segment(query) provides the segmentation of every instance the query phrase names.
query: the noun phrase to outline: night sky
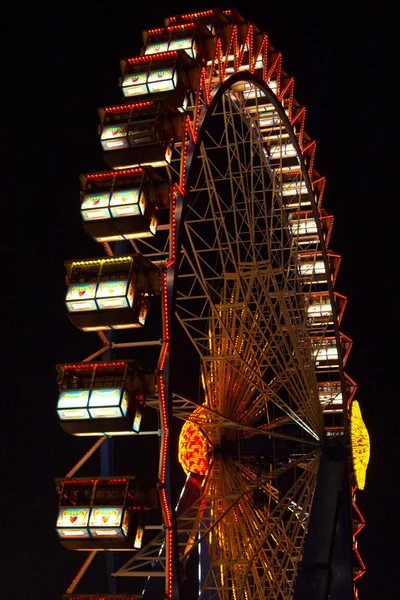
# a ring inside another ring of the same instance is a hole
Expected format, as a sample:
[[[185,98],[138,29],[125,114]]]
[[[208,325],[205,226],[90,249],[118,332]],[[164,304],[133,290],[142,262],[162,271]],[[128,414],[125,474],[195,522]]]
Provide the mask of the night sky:
[[[54,600],[61,597],[83,560],[83,554],[69,552],[60,546],[55,533],[57,506],[54,479],[64,475],[91,445],[91,441],[74,438],[61,431],[55,411],[57,396],[55,363],[79,361],[100,347],[99,336],[80,332],[69,323],[64,306],[65,288],[63,262],[68,259],[100,256],[103,250],[85,234],[79,217],[79,173],[107,170],[98,139],[98,107],[121,102],[119,59],[140,54],[142,29],[163,26],[163,17],[214,7],[209,3],[168,3],[163,10],[149,3],[116,2],[37,3],[24,10],[17,2],[9,8],[2,25],[3,67],[2,203],[6,213],[1,223],[5,236],[2,247],[5,268],[1,298],[5,390],[2,394],[0,581],[1,595],[8,600]],[[253,1],[219,5],[223,8],[235,7],[268,34],[272,45],[283,53],[283,69],[296,80],[295,97],[307,107],[306,132],[317,141],[316,169],[328,178],[323,207],[336,216],[330,248],[343,257],[335,290],[349,298],[341,330],[355,342],[345,370],[358,385],[357,395],[371,439],[371,457],[365,492],[358,492],[358,504],[368,524],[358,537],[359,549],[369,571],[359,583],[359,599],[393,598],[395,571],[398,567],[400,538],[397,514],[396,481],[399,470],[398,429],[399,418],[397,374],[399,370],[397,344],[398,275],[396,214],[398,167],[395,158],[398,129],[399,96],[394,83],[399,67],[399,51],[391,35],[384,3],[371,15],[355,9],[352,18],[347,13],[348,3],[334,3],[327,7],[281,3],[260,3]]]

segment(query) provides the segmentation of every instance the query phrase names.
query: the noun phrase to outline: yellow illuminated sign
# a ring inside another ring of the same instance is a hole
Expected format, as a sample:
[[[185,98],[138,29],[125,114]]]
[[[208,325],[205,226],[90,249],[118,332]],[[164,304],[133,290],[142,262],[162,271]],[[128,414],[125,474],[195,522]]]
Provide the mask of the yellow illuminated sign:
[[[352,452],[353,464],[356,481],[359,489],[363,490],[365,486],[366,472],[368,465],[370,454],[370,441],[368,432],[364,422],[363,421],[359,404],[357,401],[353,401],[351,405],[350,418],[350,428]]]

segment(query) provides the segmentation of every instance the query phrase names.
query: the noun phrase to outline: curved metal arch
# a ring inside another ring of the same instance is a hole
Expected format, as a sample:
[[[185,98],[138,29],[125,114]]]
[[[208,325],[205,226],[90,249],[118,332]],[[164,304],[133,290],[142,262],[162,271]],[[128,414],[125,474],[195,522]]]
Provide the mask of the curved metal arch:
[[[204,105],[200,114],[198,132],[195,144],[190,141],[186,159],[186,174],[184,184],[185,194],[183,200],[183,213],[177,233],[178,253],[181,246],[181,234],[186,206],[190,192],[190,183],[193,172],[192,166],[199,153],[202,142],[215,108],[221,98],[233,84],[240,82],[249,82],[254,84],[263,92],[278,114],[284,125],[291,141],[296,150],[302,175],[307,186],[307,195],[310,201],[314,219],[317,227],[320,244],[320,249],[326,269],[328,270],[328,263],[326,247],[322,240],[322,233],[318,211],[312,192],[311,182],[308,171],[304,162],[301,149],[288,117],[277,97],[271,90],[266,82],[258,76],[246,71],[234,74],[213,88],[209,105]],[[327,286],[333,315],[335,339],[338,350],[340,347],[340,341],[337,309],[335,304],[331,279],[327,277]],[[346,392],[344,381],[343,358],[339,352],[339,369],[342,391],[345,398]],[[348,428],[348,420],[345,414],[345,424]]]
[[[208,127],[209,120],[212,116],[213,111],[218,103],[221,96],[233,85],[240,82],[247,82],[255,84],[265,95],[270,103],[272,104],[282,120],[289,134],[291,142],[295,147],[299,157],[302,157],[302,152],[289,120],[282,106],[276,96],[265,82],[259,77],[249,72],[244,71],[236,73],[228,78],[222,84],[218,84],[212,91],[210,104],[203,107],[200,115],[198,133],[196,143],[191,142],[188,149],[186,169],[185,188],[186,192],[185,199],[187,199],[191,174],[191,164],[198,155],[203,138]],[[302,159],[300,166],[305,181],[307,182],[308,193],[311,200],[311,204],[315,207],[315,212],[314,216],[318,219],[318,215],[312,195],[311,184],[307,170]],[[321,231],[319,227],[319,235]]]
[[[272,255],[279,254],[278,247],[290,249],[291,259],[290,258],[291,270],[295,273],[297,269],[298,260],[297,259],[297,252],[295,248],[293,254],[292,253],[293,247],[291,241],[291,236],[289,235],[288,222],[287,224],[286,214],[282,205],[280,194],[278,193],[275,199],[276,206],[273,210],[278,209],[279,214],[276,231],[280,231],[282,233],[277,238],[275,243],[276,247]],[[253,255],[254,266],[257,270],[258,274],[260,288],[258,294],[253,295],[253,301],[258,302],[257,297],[261,290],[264,290],[260,292],[268,297],[268,292],[262,277],[260,279],[263,264],[258,261],[263,260],[261,256],[261,249],[264,248],[264,257],[266,260],[268,253],[265,244],[270,244],[268,240],[269,236],[268,231],[272,235],[274,235],[275,225],[270,226],[262,219],[257,227],[262,236],[263,242],[257,249],[257,245],[253,247],[254,257]],[[241,130],[242,128],[246,139],[244,143],[256,146],[255,152],[256,152],[259,158],[257,160],[257,170],[266,174],[268,173],[268,169],[265,168],[265,160],[263,156],[263,146],[259,137],[255,135],[253,129],[247,126],[247,122],[241,119],[242,124],[239,122],[232,123],[233,130],[237,129]],[[205,279],[201,282],[200,280],[200,286],[203,290],[205,295],[203,308],[199,314],[195,308],[193,314],[189,308],[187,314],[190,318],[187,321],[192,321],[195,314],[202,322],[204,315],[204,310],[206,309],[207,303],[212,305],[214,315],[218,314],[217,308],[210,296],[209,293],[212,289],[219,296],[217,289],[209,280]],[[293,347],[289,342],[289,346],[285,342],[284,344],[278,343],[278,346],[282,349],[277,353],[280,355],[277,359],[281,364],[284,359],[284,350],[288,351],[290,355],[296,356],[299,363],[307,365],[312,360],[307,351],[306,350],[307,357],[304,353],[304,347],[302,352],[297,344],[300,338],[295,343],[292,339]],[[226,258],[219,257],[223,262],[220,266],[224,263],[228,263],[238,279],[238,286],[243,297],[248,293],[250,293],[250,287],[245,294],[244,287],[242,290],[242,285],[239,281],[241,277],[239,273],[240,269],[239,263],[236,261],[241,261],[240,255],[235,252],[231,247],[229,251],[222,250],[222,254],[226,254]],[[301,333],[301,339],[306,340],[308,339],[308,331],[305,326],[304,319],[304,306],[297,299],[292,305],[292,307],[296,312],[299,323],[302,322]],[[264,322],[265,327],[259,330],[259,335],[263,330],[262,338],[264,339],[265,347],[270,344],[275,345],[271,342],[268,342],[266,333],[264,333],[270,329],[265,318],[266,314],[269,314],[269,310],[265,311],[265,306],[263,309],[261,306],[257,309],[259,316]],[[202,357],[204,352],[201,349],[203,344],[203,349],[210,344],[204,338],[200,337],[197,341],[199,342],[198,346],[195,341],[196,337],[196,333],[203,329],[199,321],[199,327],[195,326],[192,328],[195,332],[195,337],[191,339],[197,347],[197,348]],[[193,253],[192,260],[197,263],[197,268],[193,268],[195,272],[198,269],[202,271],[201,263],[208,263],[206,256],[198,261],[194,258],[197,253],[196,241],[192,239],[190,243],[191,250],[189,250],[189,254]],[[228,153],[230,155],[229,147],[233,144],[236,145],[236,135],[233,135],[235,139],[227,140],[223,143],[221,138],[217,143],[214,138],[212,142],[214,149],[217,150],[221,145]],[[230,103],[234,113],[241,117],[242,117],[241,105],[234,100]],[[218,181],[222,182],[226,180],[234,181],[230,178],[234,177],[233,173],[224,172],[226,173],[219,175],[216,174]],[[232,240],[234,244],[240,245],[243,241],[241,229],[236,230],[236,235]],[[249,366],[252,375],[256,375],[255,380],[251,379],[254,384],[257,379],[262,388],[262,377],[258,371]],[[259,192],[266,192],[269,188],[269,186],[266,182],[263,176],[259,182]],[[292,280],[297,285],[293,288],[292,292],[301,300],[302,291],[298,281]],[[205,223],[208,220],[205,214],[200,215],[201,209],[199,214],[195,208],[195,213],[197,213],[194,223],[196,223],[196,221],[201,228],[202,219],[205,218]],[[224,331],[230,338],[230,330],[227,330],[223,318],[217,316],[217,320]],[[251,198],[253,193],[248,189],[242,193],[247,197],[246,202],[249,206],[253,204]],[[221,208],[216,208],[217,220],[222,219],[221,223],[225,223],[225,219],[222,215],[225,209]],[[227,230],[226,225],[222,225],[222,237],[228,236],[223,244],[224,247],[229,237],[229,225]],[[250,342],[250,338],[247,339],[252,345],[254,349],[252,355],[257,356],[257,347],[261,340]],[[248,163],[248,156],[241,168],[245,171],[252,168],[251,166],[253,159]],[[315,426],[317,427],[316,431],[322,432],[322,418],[320,423],[318,423],[319,418],[315,415]],[[228,196],[233,202],[236,195],[232,188],[229,193],[227,190],[226,197],[228,201]],[[212,243],[206,252],[210,251],[212,246],[214,250],[217,250],[217,246],[221,248],[220,243],[222,243],[222,239],[216,244]],[[284,401],[281,406],[285,405],[284,411],[289,415],[294,413]],[[217,284],[218,280],[223,280],[222,276],[216,272],[213,276],[213,281]],[[258,223],[258,221],[254,221],[251,217],[249,222],[247,220],[247,225],[252,231],[252,225]],[[226,121],[221,130],[217,129],[225,139],[225,134],[222,134],[222,131],[227,131],[226,127],[228,126]],[[241,371],[241,376],[243,379],[245,370],[247,370],[242,358],[241,361],[244,370]],[[276,281],[275,284],[272,284],[275,291],[279,294],[279,285]],[[191,208],[192,204],[190,201],[187,205],[187,215],[191,213]],[[314,391],[310,396],[315,398],[316,392],[316,385],[312,385],[311,387]],[[275,308],[271,305],[271,315],[275,315],[275,320],[276,318]],[[273,172],[269,174],[271,183],[275,176]],[[204,237],[200,229],[197,233],[200,239]],[[318,412],[319,402],[317,407],[315,405],[315,413],[320,412],[322,416],[320,409]],[[181,315],[182,319],[181,320],[178,313],[178,320],[186,321],[182,313]],[[287,309],[284,308],[283,314],[286,314],[286,319],[288,319]],[[287,321],[285,325],[289,326],[289,331],[295,332],[290,328],[289,321]],[[265,206],[269,205],[268,202],[265,198],[261,204],[266,203]],[[213,230],[213,235],[216,235],[219,239],[219,233]],[[264,361],[262,358],[263,353],[260,353],[259,358],[263,363]],[[307,431],[307,425],[303,422],[302,426]],[[304,396],[304,389],[303,392],[303,399],[310,395],[306,393]],[[287,267],[282,264],[285,274]],[[207,159],[202,155],[202,159],[207,162]],[[270,332],[272,336],[271,340],[275,337],[272,332]],[[264,209],[261,209],[260,215],[263,214]],[[230,212],[231,208],[229,208],[226,217]],[[252,294],[256,293],[254,287]],[[239,322],[242,317],[238,316]],[[229,96],[222,96],[222,98],[226,98]],[[257,201],[254,206],[259,205]],[[189,238],[191,234],[187,231]],[[202,253],[201,248],[199,248],[199,252]],[[300,400],[299,406],[303,403]],[[239,214],[239,220],[241,220],[241,216]],[[195,294],[195,298],[200,297]],[[292,333],[288,336],[292,338]],[[192,262],[189,258],[188,263]],[[228,163],[231,161],[228,157]],[[257,365],[259,361],[256,358]],[[292,293],[289,290],[288,288],[288,293]],[[234,242],[234,238],[236,238],[236,242]],[[280,258],[278,258],[278,262],[280,262]],[[264,318],[260,316],[264,314]],[[284,339],[288,339],[286,335]],[[220,354],[219,350],[216,354]],[[283,371],[281,371],[281,375],[283,375]],[[306,389],[310,389],[308,385]],[[260,394],[261,392],[261,388],[259,388]],[[220,214],[220,209],[223,212]],[[264,217],[267,218],[267,213]],[[257,263],[257,268],[254,264]],[[292,353],[289,348],[289,347],[292,349]],[[252,216],[257,219],[255,215]],[[200,219],[199,222],[195,220]],[[219,273],[219,266],[217,270]],[[282,301],[281,299],[281,304],[283,307]],[[234,345],[233,339],[231,341]],[[259,207],[256,212],[261,208]],[[191,221],[190,217],[188,221]],[[202,292],[200,292],[200,293],[202,297]],[[236,354],[235,350],[233,354]],[[276,375],[279,377],[276,371]],[[240,188],[239,181],[238,184]],[[188,215],[185,222],[186,223]],[[281,240],[281,235],[283,236]],[[259,271],[260,267],[261,271]],[[208,274],[207,278],[209,278]],[[279,399],[277,398],[279,403]],[[317,439],[319,439],[318,435]],[[224,271],[225,273],[225,266]],[[286,283],[285,288],[286,290]]]

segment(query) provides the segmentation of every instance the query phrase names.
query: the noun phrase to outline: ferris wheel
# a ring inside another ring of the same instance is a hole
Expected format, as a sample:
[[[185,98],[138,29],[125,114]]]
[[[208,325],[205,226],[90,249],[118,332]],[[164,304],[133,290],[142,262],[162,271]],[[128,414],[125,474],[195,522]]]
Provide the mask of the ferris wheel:
[[[353,342],[339,330],[347,299],[334,290],[341,257],[329,249],[333,218],[322,206],[325,179],[314,170],[315,144],[305,132],[305,109],[294,98],[294,80],[282,69],[282,58],[259,29],[234,10],[212,10],[165,19],[164,27],[145,31],[141,56],[121,60],[123,103],[100,109],[100,140],[110,171],[82,175],[82,220],[87,233],[104,246],[108,257],[66,262],[68,290],[66,300],[71,322],[84,331],[98,331],[104,346],[81,363],[59,366],[61,388],[58,409],[62,426],[69,434],[100,436],[89,455],[108,437],[130,437],[133,455],[147,414],[156,435],[153,450],[159,456],[157,476],[151,486],[133,482],[134,473],[118,478],[75,478],[76,468],[59,482],[60,502],[58,533],[67,548],[89,551],[87,560],[68,590],[67,598],[85,598],[74,591],[98,550],[133,552],[112,574],[132,583],[132,598],[207,599],[316,599],[329,592],[332,598],[358,597],[355,582],[365,571],[355,539],[365,522],[354,500],[357,488],[363,488],[369,451],[368,438],[355,397],[356,385],[343,370]]]

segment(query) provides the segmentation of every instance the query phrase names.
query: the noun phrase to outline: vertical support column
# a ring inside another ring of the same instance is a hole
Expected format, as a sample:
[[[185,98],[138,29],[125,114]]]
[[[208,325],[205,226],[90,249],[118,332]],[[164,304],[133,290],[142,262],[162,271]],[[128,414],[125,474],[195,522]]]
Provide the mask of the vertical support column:
[[[175,309],[175,291],[177,271],[177,232],[179,228],[182,213],[183,199],[175,187],[171,191],[171,210],[170,257],[166,264],[165,270],[162,274],[162,305],[163,341],[158,366],[158,374],[161,421],[161,451],[159,471],[159,478],[160,494],[166,533],[166,598],[176,600],[181,597],[181,577],[175,517],[172,495],[172,488],[170,466],[171,459],[170,454],[171,441],[170,436],[170,431],[172,419],[172,401],[170,352],[171,326],[172,319]]]
[[[294,600],[322,600],[326,598],[333,600],[353,600],[352,561],[351,542],[352,538],[351,509],[349,486],[349,476],[346,450],[335,440],[326,444],[325,451],[320,464],[307,535],[305,540],[304,555],[299,567],[295,589]]]

